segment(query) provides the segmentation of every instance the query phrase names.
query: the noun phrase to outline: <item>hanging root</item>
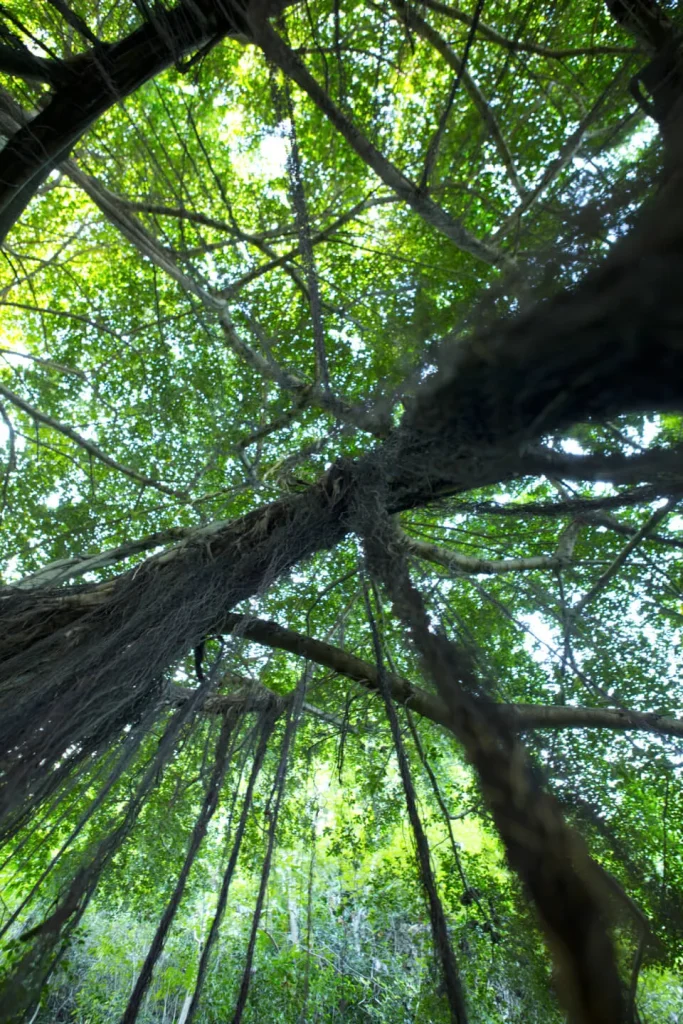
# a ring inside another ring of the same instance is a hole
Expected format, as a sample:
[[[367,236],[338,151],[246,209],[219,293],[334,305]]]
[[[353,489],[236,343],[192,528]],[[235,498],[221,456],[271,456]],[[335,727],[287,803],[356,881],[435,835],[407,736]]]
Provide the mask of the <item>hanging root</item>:
[[[344,489],[331,471],[305,495],[289,497],[215,529],[210,540],[176,547],[103,584],[45,589],[3,588],[0,592],[0,837],[30,813],[84,760],[103,751],[153,706],[162,702],[168,672],[213,633],[235,603],[267,586],[306,555],[336,543],[345,532],[339,510],[344,501]]]
[[[178,737],[182,729],[193,717],[212,681],[210,676],[203,689],[199,688],[189,700],[174,713],[167,726],[154,755],[140,779],[120,821],[94,848],[76,873],[67,891],[60,899],[54,911],[42,922],[21,936],[23,941],[30,944],[28,950],[11,969],[2,986],[3,1011],[2,1024],[20,1024],[30,1007],[38,998],[47,980],[67,946],[69,940],[93,896],[101,875],[132,830],[151,790],[158,781],[159,774],[173,754]]]
[[[397,715],[387,680],[380,638],[366,585],[364,592],[366,610],[373,638],[380,688],[387,713],[404,790],[409,817],[415,840],[422,883],[427,897],[434,945],[441,962],[444,985],[449,1004],[452,1024],[467,1024],[468,1019],[461,980],[449,935],[444,911],[437,889],[431,865],[429,844],[418,812],[416,795]]]
[[[520,741],[501,721],[484,698],[469,654],[432,630],[423,600],[411,582],[400,534],[385,512],[383,496],[376,480],[369,482],[355,518],[356,529],[363,536],[370,572],[386,589],[398,619],[404,624],[450,714],[450,727],[463,746],[478,775],[482,791],[505,846],[511,866],[516,870],[536,905],[554,961],[560,994],[573,1019],[582,1024],[623,1024],[625,1017],[624,994],[605,920],[606,896],[598,868],[592,861],[579,836],[565,824],[558,803],[542,789]]]

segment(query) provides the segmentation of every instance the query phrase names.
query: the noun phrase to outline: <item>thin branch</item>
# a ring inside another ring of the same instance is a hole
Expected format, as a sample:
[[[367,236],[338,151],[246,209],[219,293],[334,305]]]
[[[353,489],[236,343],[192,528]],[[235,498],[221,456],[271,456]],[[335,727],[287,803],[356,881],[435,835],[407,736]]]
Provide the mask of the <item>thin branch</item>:
[[[370,599],[368,586],[366,581],[363,586],[366,611],[372,637],[380,693],[384,703],[404,792],[408,814],[414,837],[421,878],[428,904],[434,950],[441,961],[443,979],[453,1024],[467,1024],[468,1016],[460,972],[451,943],[442,903],[437,890],[431,860],[429,843],[418,811],[416,794],[396,709],[393,702],[384,664],[383,650]]]
[[[631,506],[652,501],[662,497],[661,488],[654,484],[647,484],[624,492],[597,497],[567,497],[564,501],[534,502],[513,502],[499,503],[495,501],[454,501],[449,504],[449,509],[455,514],[489,515],[517,518],[528,518],[537,516],[547,518],[557,518],[565,516],[577,516],[586,517],[604,510]]]
[[[314,78],[300,60],[268,23],[252,24],[256,41],[266,57],[282,70],[285,75],[297,83],[346,140],[358,155],[398,197],[407,203],[422,219],[448,238],[461,250],[490,265],[511,266],[513,262],[502,252],[484,243],[471,234],[466,228],[427,196],[377,149],[355,124],[348,119]]]
[[[252,924],[239,991],[231,1024],[240,1024],[246,1003],[253,973],[252,968],[256,939],[261,915],[266,895],[276,836],[279,814],[285,790],[290,753],[298,728],[306,693],[310,667],[306,666],[292,696],[280,749],[280,755],[270,796],[266,808],[266,816],[269,822],[267,833],[267,843],[262,865],[261,877],[252,919]]]
[[[519,224],[522,215],[530,209],[571,162],[580,151],[587,133],[602,114],[608,97],[623,84],[625,74],[621,71],[606,87],[590,108],[577,127],[564,141],[556,158],[549,163],[543,171],[536,185],[525,194],[518,205],[491,237],[492,244],[499,244],[508,232]]]
[[[77,376],[82,379],[86,379],[86,375],[83,371],[69,367],[49,359],[42,358],[34,355],[2,347],[0,350],[0,354],[25,359],[43,367],[67,375]],[[9,303],[0,303],[0,305],[6,305]]]
[[[170,207],[166,205],[145,201],[133,200],[120,196],[121,202],[134,212],[185,220],[226,233],[239,240],[258,246],[264,241],[294,234],[295,229],[289,226],[275,228],[256,233],[245,232],[234,223],[229,223],[183,207]]]
[[[662,488],[655,485],[645,485],[629,491],[597,498],[578,498],[557,502],[520,504],[513,502],[502,504],[491,502],[454,502],[450,507],[455,514],[491,515],[526,519],[531,517],[558,518],[566,516],[576,517],[588,523],[603,526],[617,533],[631,537],[638,531],[638,527],[618,520],[605,509],[627,507],[656,500],[662,497]],[[683,539],[658,533],[648,534],[647,541],[683,549]],[[680,494],[683,485],[673,491]]]
[[[2,490],[2,511],[6,507],[9,484],[12,472],[15,471],[17,463],[16,458],[16,433],[11,420],[4,406],[0,402],[0,417],[4,422],[7,432],[9,448],[9,453],[7,463],[4,474]]]
[[[428,145],[422,175],[420,181],[420,188],[428,189],[437,160],[441,143],[459,86],[466,68],[469,55],[474,39],[478,22],[484,5],[485,0],[477,0],[471,26],[468,32],[460,65],[460,70],[457,71],[439,120],[437,128]]]
[[[467,70],[464,63],[444,38],[423,19],[416,11],[400,0],[391,0],[392,5],[404,24],[431,45],[460,78],[478,113],[486,127],[515,191],[523,198],[526,192],[518,177],[511,151],[494,112],[478,86]]]
[[[669,513],[675,506],[676,500],[671,497],[661,508],[657,510],[622,549],[611,564],[588,591],[570,609],[572,618],[579,616],[585,609],[604,589],[625,563],[630,555],[635,549],[656,527]]]
[[[393,195],[365,199],[356,204],[346,212],[338,217],[326,227],[311,235],[310,244],[314,246],[329,239],[342,227],[359,216],[363,212],[375,206],[396,202],[398,198]],[[224,288],[220,294],[225,299],[231,298],[240,290],[251,282],[290,261],[301,253],[301,243],[282,254],[275,256],[266,263],[254,268]]]
[[[587,1022],[621,1022],[623,997],[611,939],[605,924],[605,896],[597,884],[597,870],[578,836],[565,824],[559,804],[543,789],[525,749],[509,727],[497,717],[478,678],[469,650],[448,640],[444,632],[434,630],[424,600],[412,583],[396,526],[378,503],[367,502],[357,513],[356,528],[364,538],[371,570],[385,587],[395,616],[404,626],[438,692],[449,710],[454,731],[477,775],[485,801],[507,853],[508,859],[537,907],[545,936],[561,976],[560,996],[572,1014]]]
[[[65,0],[47,0],[58,12],[68,25],[95,46],[100,45],[100,41],[87,24],[69,5]]]
[[[264,715],[260,720],[260,735],[245,793],[228,861],[218,894],[217,904],[213,919],[200,956],[195,984],[186,1019],[187,1024],[192,1024],[198,1007],[206,975],[225,910],[231,883],[240,852],[242,841],[252,806],[255,785],[259,775],[277,717],[273,712]],[[228,835],[231,831],[233,810],[231,811]]]
[[[311,236],[310,216],[301,164],[300,150],[292,99],[288,81],[285,77],[282,99],[284,104],[278,103],[279,91],[273,76],[273,89],[275,93],[276,107],[282,105],[288,117],[283,119],[283,124],[289,122],[288,139],[289,151],[286,163],[288,172],[290,197],[294,212],[300,248],[307,280],[309,305],[312,321],[315,361],[315,383],[321,382],[324,390],[328,392],[330,387],[328,362],[320,285]]]
[[[196,817],[182,866],[177,876],[174,889],[165,907],[121,1019],[121,1024],[135,1024],[143,999],[149,988],[154,968],[158,961],[184,892],[190,872],[217,807],[230,758],[231,744],[238,719],[234,716],[225,714],[214,753],[214,763],[208,779],[200,811]]]
[[[578,56],[621,55],[637,55],[643,52],[640,48],[614,45],[599,45],[575,48],[552,48],[528,41],[510,40],[495,29],[479,20],[477,26],[477,31],[487,40],[512,52],[528,52],[552,59],[561,59]],[[438,13],[467,25],[472,25],[473,19],[471,15],[442,3],[438,0],[420,0],[424,6]]]
[[[146,487],[151,487],[164,493],[184,501],[188,500],[189,496],[187,492],[165,484],[122,464],[108,455],[95,444],[79,434],[69,426],[40,411],[0,383],[0,393],[10,402],[33,419],[36,423],[41,423],[71,440],[93,457],[105,465],[125,475]]]
[[[550,556],[532,556],[494,560],[472,557],[456,550],[419,540],[404,534],[407,550],[420,558],[453,570],[457,573],[480,574],[492,574],[536,570],[558,570],[570,564],[573,548],[578,535],[579,523],[573,522],[563,534],[556,552]]]
[[[0,305],[21,309],[42,314],[70,319],[108,334],[121,344],[126,344],[125,340],[120,333],[100,322],[92,319],[82,314],[78,314],[71,311],[47,307],[43,307],[23,302],[18,302],[6,300],[1,300]],[[69,369],[71,373],[84,375],[81,370]],[[60,364],[52,364],[57,366]]]

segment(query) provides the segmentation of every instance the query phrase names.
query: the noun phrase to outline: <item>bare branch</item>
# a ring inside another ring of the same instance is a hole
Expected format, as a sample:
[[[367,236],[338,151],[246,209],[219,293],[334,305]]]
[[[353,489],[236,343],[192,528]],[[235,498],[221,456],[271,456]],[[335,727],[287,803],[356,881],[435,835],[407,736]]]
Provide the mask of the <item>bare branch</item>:
[[[9,389],[0,383],[0,393],[10,402],[37,422],[42,424],[70,439],[90,455],[105,465],[125,475],[146,487],[151,487],[185,502],[190,497],[186,491],[172,487],[122,464],[108,455],[94,443],[90,441],[68,426],[43,413]]]
[[[425,40],[442,56],[444,60],[458,75],[480,116],[496,148],[510,180],[515,190],[520,196],[524,196],[526,191],[519,180],[512,155],[494,112],[478,86],[465,67],[463,62],[444,38],[423,19],[414,9],[410,8],[401,0],[391,0],[392,5],[404,24]]]
[[[516,558],[494,560],[472,557],[456,550],[423,541],[404,535],[404,540],[408,551],[418,557],[459,573],[474,574],[495,574],[511,572],[535,570],[555,570],[565,567],[569,564],[580,524],[572,523],[562,535],[556,553],[551,556],[531,556]]]
[[[266,56],[307,94],[361,158],[396,195],[405,202],[425,221],[452,241],[459,249],[488,264],[512,268],[512,262],[505,254],[481,241],[425,194],[378,150],[355,124],[351,122],[309,72],[299,58],[267,23],[252,24],[256,41]]]
[[[477,26],[477,31],[487,40],[512,52],[529,52],[552,59],[562,59],[577,56],[620,55],[633,55],[643,52],[638,48],[606,44],[575,48],[553,48],[530,42],[508,39],[496,30],[479,20]],[[438,13],[467,25],[471,25],[473,21],[472,16],[458,9],[442,3],[438,0],[421,0],[424,6]]]
[[[425,158],[422,175],[420,181],[420,187],[426,189],[430,186],[431,178],[437,162],[440,147],[452,109],[454,101],[468,61],[470,51],[474,41],[477,25],[483,9],[485,0],[477,0],[474,13],[465,43],[459,71],[457,71],[452,84],[445,104],[440,115],[436,130],[429,142]]]

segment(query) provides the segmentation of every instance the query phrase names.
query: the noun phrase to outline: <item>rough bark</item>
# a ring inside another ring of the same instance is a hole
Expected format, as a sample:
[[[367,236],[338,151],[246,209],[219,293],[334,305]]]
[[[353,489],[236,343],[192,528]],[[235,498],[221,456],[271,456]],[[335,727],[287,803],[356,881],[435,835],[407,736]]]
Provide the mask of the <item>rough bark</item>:
[[[217,525],[201,539],[152,558],[135,572],[135,598],[131,605],[131,573],[96,587],[62,589],[29,596],[6,588],[0,602],[0,614],[8,623],[24,616],[28,630],[6,632],[0,647],[0,658],[25,657],[28,648],[80,623],[78,634],[84,641],[117,606],[135,643],[133,604],[140,608],[146,595],[154,596],[159,627],[172,610],[167,601],[155,601],[160,588],[168,589],[170,567],[176,586],[200,585],[209,570],[223,577],[222,597],[178,628],[152,668],[158,672],[194,646],[234,604],[253,595],[303,559],[337,544],[350,529],[348,513],[369,473],[385,477],[389,513],[425,505],[442,497],[513,478],[525,469],[525,452],[540,436],[586,418],[633,411],[683,408],[683,209],[681,180],[673,177],[631,236],[617,245],[608,260],[579,287],[514,320],[501,323],[486,334],[447,348],[440,372],[420,390],[395,433],[358,462],[339,463],[307,491],[255,510],[236,522]]]

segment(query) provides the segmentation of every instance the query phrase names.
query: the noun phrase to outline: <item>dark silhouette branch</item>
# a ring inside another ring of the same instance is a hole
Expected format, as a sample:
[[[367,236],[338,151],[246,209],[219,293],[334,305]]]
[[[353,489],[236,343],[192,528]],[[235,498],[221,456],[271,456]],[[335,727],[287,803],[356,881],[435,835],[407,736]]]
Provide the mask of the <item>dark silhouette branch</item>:
[[[494,709],[517,731],[539,728],[560,729],[603,728],[615,731],[642,731],[683,738],[683,720],[657,713],[598,707],[577,707],[565,705],[496,704]],[[379,679],[376,666],[338,647],[284,627],[272,621],[235,615],[229,615],[223,624],[224,628],[247,640],[268,647],[282,650],[315,663],[347,678],[373,692],[379,692]],[[386,677],[392,699],[433,722],[450,730],[448,709],[441,699],[400,676],[387,672]],[[231,694],[208,697],[205,703],[205,710],[223,710],[250,697]]]
[[[66,158],[76,142],[110,107],[135,91],[146,82],[187,55],[215,44],[225,37],[250,38],[250,32],[241,7],[230,0],[181,0],[171,11],[162,9],[129,35],[115,43],[98,45],[70,62],[63,62],[63,83],[53,91],[48,105],[27,125],[18,130],[3,150],[3,169],[0,184],[0,242],[4,239],[51,170]],[[273,0],[266,7],[268,17],[282,10],[287,1]]]
[[[558,60],[580,56],[621,55],[627,56],[639,52],[636,48],[609,44],[570,48],[554,48],[528,41],[509,39],[499,32],[479,19],[477,23],[477,32],[485,39],[514,53],[532,53],[545,57]],[[444,16],[470,26],[473,21],[472,15],[437,0],[420,0],[425,7]]]
[[[54,85],[63,80],[65,73],[62,65],[58,62],[36,56],[24,46],[11,46],[4,44],[0,44],[0,72],[12,76],[21,78],[27,81],[38,82]]]
[[[666,494],[669,487],[680,489],[683,485],[683,446],[677,445],[670,448],[655,447],[634,455],[577,455],[544,448],[535,449],[523,456],[523,462],[528,467],[529,475],[542,475],[559,479],[608,482],[619,486],[639,484],[649,481],[656,483],[662,493]]]
[[[402,200],[408,205],[427,223],[446,236],[462,251],[487,264],[505,266],[511,265],[510,259],[501,251],[476,238],[461,224],[430,198],[379,151],[354,123],[350,121],[325,90],[313,77],[297,55],[267,23],[252,24],[256,41],[263,51],[266,58],[277,66],[306,93],[368,167]]]
[[[462,61],[445,39],[414,10],[401,0],[390,0],[400,19],[408,29],[413,31],[435,49],[460,78],[491,139],[506,170],[511,183],[520,197],[524,196],[525,190],[520,182],[509,146],[504,136],[496,115],[477,84],[467,70]]]

